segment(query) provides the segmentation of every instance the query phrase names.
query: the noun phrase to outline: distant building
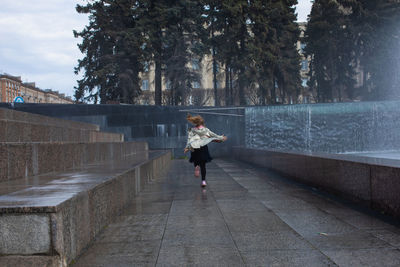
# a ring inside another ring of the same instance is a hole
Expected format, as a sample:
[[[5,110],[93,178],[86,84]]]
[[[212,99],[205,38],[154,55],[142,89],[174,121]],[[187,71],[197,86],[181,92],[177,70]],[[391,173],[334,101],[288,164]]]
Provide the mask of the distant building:
[[[73,104],[74,102],[71,98],[57,92],[49,89],[43,90],[36,87],[34,82],[28,83],[23,83],[20,76],[14,76],[7,74],[0,74],[0,102],[6,102],[10,103],[14,101],[15,97],[20,96],[23,98],[25,103],[48,103],[69,104]]]
[[[214,105],[213,73],[212,72],[212,57],[209,55],[205,55],[200,63],[198,59],[193,59],[188,63],[188,67],[194,71],[199,73],[201,81],[192,83],[191,95],[188,96],[187,103],[188,105],[203,106],[210,106]],[[142,94],[138,100],[138,104],[150,105],[154,105],[155,77],[155,65],[150,63],[146,65],[144,72],[140,73]],[[171,87],[171,83],[162,76],[162,99],[163,105],[168,105],[171,95],[170,91]],[[220,66],[217,64],[217,87],[220,95],[221,95],[224,87],[225,81],[224,75],[220,70]],[[220,102],[225,101],[221,97]]]

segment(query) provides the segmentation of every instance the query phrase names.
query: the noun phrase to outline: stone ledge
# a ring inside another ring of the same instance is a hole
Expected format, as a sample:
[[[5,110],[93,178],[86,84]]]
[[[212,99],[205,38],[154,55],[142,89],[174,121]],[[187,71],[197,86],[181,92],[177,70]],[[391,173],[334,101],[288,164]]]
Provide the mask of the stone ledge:
[[[95,165],[74,173],[69,181],[67,177],[51,180],[44,179],[42,184],[34,187],[26,186],[26,188],[0,197],[0,236],[1,252],[0,263],[5,262],[31,260],[40,265],[40,261],[45,266],[65,266],[79,255],[105,226],[131,201],[147,182],[159,177],[161,173],[168,169],[171,158],[171,151],[163,151],[161,152],[152,152],[141,160],[134,162],[128,159],[118,164],[115,160],[107,164]],[[25,204],[19,203],[10,204],[8,197],[25,198]],[[40,229],[37,235],[28,235],[35,229]],[[55,185],[59,189],[54,191],[45,191]],[[38,256],[33,258],[31,256],[38,253],[43,254],[43,258]],[[30,222],[34,222],[37,227],[32,228]],[[54,257],[50,262],[48,256]],[[20,255],[31,255],[26,258]],[[67,192],[64,196],[63,189]],[[76,186],[73,190],[72,185]]]
[[[59,256],[45,256],[41,255],[39,256],[0,256],[0,266],[5,267],[28,267],[37,266],[44,267],[63,266],[67,266],[67,264],[62,262]]]
[[[8,181],[21,178],[25,178],[29,176],[47,173],[64,171],[78,168],[87,164],[106,161],[112,159],[122,159],[126,156],[135,154],[139,151],[145,151],[149,148],[146,142],[125,142],[116,143],[111,143],[18,143],[0,144],[0,182]]]
[[[99,126],[94,124],[73,121],[56,118],[41,115],[25,112],[18,111],[10,109],[4,108],[0,108],[0,121],[6,121],[23,122],[33,124],[45,125],[50,126],[55,126],[67,128],[84,129],[88,130],[99,131]]]
[[[400,161],[380,159],[373,159],[359,156],[318,153],[300,153],[294,152],[265,150],[240,147],[233,148],[233,157],[241,161],[267,168],[274,170],[282,174],[293,178],[298,181],[314,186],[341,196],[348,199],[385,212],[400,219],[400,185],[399,181],[400,177]]]
[[[4,121],[0,120],[0,143],[16,143],[39,142],[123,142],[125,135],[118,133],[102,132],[95,130],[74,128],[50,125],[34,124],[35,123],[12,121]]]

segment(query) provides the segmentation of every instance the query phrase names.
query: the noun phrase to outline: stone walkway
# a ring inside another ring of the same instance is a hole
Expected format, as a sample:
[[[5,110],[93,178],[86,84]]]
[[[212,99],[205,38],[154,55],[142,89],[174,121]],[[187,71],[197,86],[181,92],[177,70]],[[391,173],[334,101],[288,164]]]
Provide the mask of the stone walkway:
[[[271,172],[233,161],[215,160],[208,165],[207,174],[209,186],[205,189],[200,188],[200,178],[193,178],[193,167],[185,161],[175,160],[169,173],[164,177],[148,185],[123,214],[104,230],[94,243],[77,261],[74,266],[254,266],[400,266],[400,229],[392,225],[328,199],[312,189],[289,182]]]

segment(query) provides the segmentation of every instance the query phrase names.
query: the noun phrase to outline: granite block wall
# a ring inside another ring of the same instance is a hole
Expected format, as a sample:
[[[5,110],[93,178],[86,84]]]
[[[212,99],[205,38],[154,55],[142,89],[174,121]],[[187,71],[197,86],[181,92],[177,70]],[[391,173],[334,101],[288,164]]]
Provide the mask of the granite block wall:
[[[382,210],[390,214],[395,214],[400,218],[400,196],[399,192],[400,188],[400,167],[390,167],[372,166],[370,172],[371,170],[371,200],[373,207],[377,209]]]
[[[98,125],[73,121],[64,120],[46,116],[46,114],[40,115],[26,112],[22,112],[11,109],[8,109],[9,105],[2,107],[0,104],[0,121],[7,121],[22,122],[34,124],[54,126],[62,127],[67,128],[84,129],[88,130],[97,131],[100,129]]]
[[[320,153],[297,153],[237,147],[233,149],[233,157],[241,161],[271,169],[298,181],[333,193],[341,196],[347,199],[360,203],[391,215],[400,218],[400,166],[397,161],[385,160],[377,161],[367,157],[349,155],[345,156]]]
[[[144,142],[127,142],[123,143],[0,143],[0,182],[5,181],[28,177],[28,176],[60,171],[76,168],[88,164],[105,161],[112,159],[119,159],[129,155],[148,150],[148,145]]]
[[[123,134],[102,132],[95,130],[81,129],[68,127],[67,125],[63,126],[41,124],[37,124],[29,122],[25,122],[5,120],[0,120],[0,143],[5,142],[9,143],[16,142],[92,142],[124,142]]]
[[[22,255],[49,254],[51,249],[50,226],[50,217],[46,214],[31,214],[21,215],[5,214],[0,216],[0,254],[10,254],[11,251],[14,254]]]
[[[54,242],[57,246],[56,250],[58,254],[63,255],[65,262],[69,262],[73,259],[77,257],[96,235],[119,213],[135,196],[140,189],[135,187],[138,185],[136,172],[142,174],[139,178],[143,187],[146,184],[148,179],[156,179],[161,176],[152,176],[148,171],[155,161],[158,168],[156,172],[160,174],[164,172],[168,169],[171,157],[171,152],[166,152],[160,156],[152,159],[121,174],[113,179],[99,185],[75,199],[73,199],[63,208],[61,213],[54,214],[52,215],[55,220],[55,232],[59,236],[54,236]]]
[[[123,134],[115,133],[100,132],[98,125],[60,119],[29,113],[16,111],[15,110],[0,108],[0,143],[5,142],[90,142],[124,142]]]

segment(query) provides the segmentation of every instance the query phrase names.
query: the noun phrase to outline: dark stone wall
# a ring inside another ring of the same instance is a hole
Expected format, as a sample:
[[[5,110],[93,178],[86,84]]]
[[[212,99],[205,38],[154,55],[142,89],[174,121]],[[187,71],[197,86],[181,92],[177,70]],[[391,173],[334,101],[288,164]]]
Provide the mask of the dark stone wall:
[[[321,153],[299,153],[238,147],[233,149],[233,156],[238,160],[257,165],[266,168],[271,169],[300,182],[316,187],[335,194],[352,201],[360,203],[377,210],[391,215],[400,219],[400,185],[399,181],[400,177],[400,165],[398,160],[381,159],[351,155],[344,155]]]
[[[206,126],[218,134],[224,134],[228,136],[228,141],[224,143],[220,144],[213,143],[209,145],[211,156],[226,156],[230,154],[232,146],[244,145],[244,109],[240,108],[210,110],[206,108],[158,106],[116,105],[86,105],[52,104],[9,104],[1,103],[0,107],[12,108],[19,111],[27,112],[71,120],[96,124],[100,126],[100,131],[123,133],[126,141],[147,141],[150,149],[172,149],[175,157],[179,157],[183,156],[183,149],[186,144],[187,136],[187,129],[192,126],[186,121],[187,110],[192,110],[191,114],[196,114],[200,113],[206,121]]]

